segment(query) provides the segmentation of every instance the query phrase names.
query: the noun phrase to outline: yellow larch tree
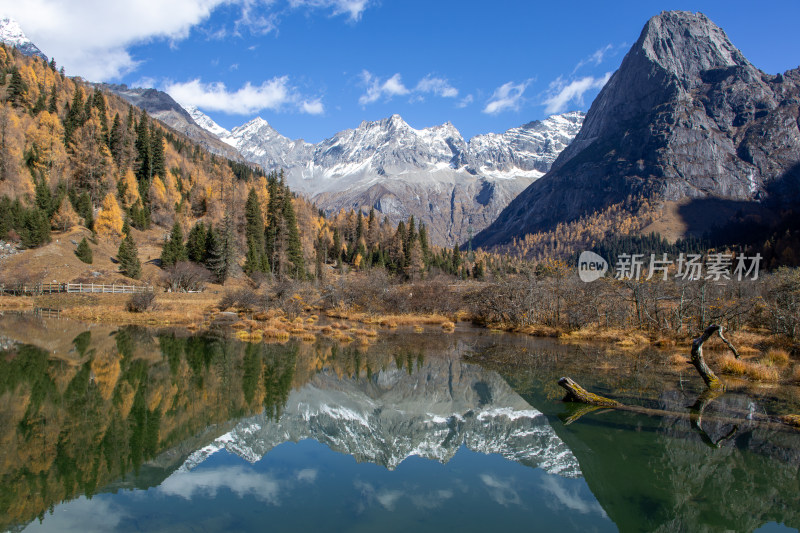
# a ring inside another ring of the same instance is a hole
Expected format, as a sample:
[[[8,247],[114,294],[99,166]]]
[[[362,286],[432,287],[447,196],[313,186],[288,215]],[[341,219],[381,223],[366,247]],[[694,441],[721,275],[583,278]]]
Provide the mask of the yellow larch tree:
[[[115,197],[112,193],[108,193],[104,198],[101,207],[101,209],[95,222],[95,230],[97,234],[106,237],[116,239],[122,236],[123,221],[121,209]]]

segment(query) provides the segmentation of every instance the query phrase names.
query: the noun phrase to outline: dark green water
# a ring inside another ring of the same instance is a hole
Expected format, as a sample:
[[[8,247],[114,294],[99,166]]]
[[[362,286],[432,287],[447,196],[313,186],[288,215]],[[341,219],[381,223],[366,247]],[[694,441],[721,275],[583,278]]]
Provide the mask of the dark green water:
[[[800,526],[800,435],[743,420],[734,427],[718,417],[753,411],[797,412],[797,390],[737,388],[708,405],[701,433],[684,417],[702,389],[698,378],[665,364],[665,355],[654,352],[621,355],[598,348],[565,346],[554,342],[466,329],[451,334],[402,332],[383,335],[370,347],[341,346],[333,343],[246,344],[223,336],[191,336],[183,332],[84,326],[73,322],[9,315],[0,319],[0,379],[0,528],[31,531],[490,531],[783,531]],[[674,416],[650,417],[626,412],[598,411],[575,418],[576,406],[560,402],[559,375],[569,375],[588,388],[630,402],[674,412]]]

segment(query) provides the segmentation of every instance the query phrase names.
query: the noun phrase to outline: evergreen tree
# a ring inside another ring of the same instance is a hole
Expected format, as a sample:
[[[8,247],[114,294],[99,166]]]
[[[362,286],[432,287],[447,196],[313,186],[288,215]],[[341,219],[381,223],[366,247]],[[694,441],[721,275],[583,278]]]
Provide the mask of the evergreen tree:
[[[57,97],[56,85],[54,83],[51,89],[48,108],[48,112],[55,114],[58,112]]]
[[[301,241],[295,213],[292,201],[292,195],[287,191],[284,195],[283,217],[285,222],[287,234],[287,253],[288,259],[292,266],[291,268],[293,277],[298,278],[304,277],[305,273],[305,267]]]
[[[84,124],[84,114],[83,93],[81,87],[76,87],[72,103],[67,107],[63,126],[64,128],[64,134],[65,146],[69,146],[72,140],[72,136],[76,129]]]
[[[203,222],[198,222],[190,231],[187,240],[186,246],[188,259],[196,263],[203,263],[206,256],[206,249],[207,233]]]
[[[78,245],[77,249],[75,253],[78,258],[83,262],[87,264],[92,264],[93,260],[93,256],[92,251],[86,238],[84,237]]]
[[[114,160],[117,165],[121,167],[121,164],[124,152],[124,138],[125,132],[118,112],[114,117],[109,137],[109,149]]]
[[[155,124],[151,124],[150,136],[151,144],[150,155],[151,153],[151,176],[158,176],[163,180],[166,174],[165,163],[165,156],[163,142],[163,138],[160,130],[156,128]]]
[[[136,172],[136,177],[140,184],[140,195],[144,200],[145,196],[141,194],[141,189],[149,190],[149,186],[152,172],[151,147],[147,115],[143,109],[136,131],[136,139],[135,146],[137,153],[137,160],[138,166]],[[143,200],[144,206],[148,203]]]
[[[217,232],[213,226],[209,226],[207,234],[206,244],[205,248],[206,250],[204,262],[206,266],[212,273],[215,277],[217,282],[223,283],[227,275],[223,244]]]
[[[245,234],[247,242],[247,251],[244,269],[246,273],[251,274],[254,272],[267,272],[269,269],[269,264],[265,248],[265,228],[263,218],[259,204],[259,200],[254,188],[251,187],[248,196],[245,207],[245,213],[246,221]]]
[[[15,67],[12,71],[11,78],[8,89],[8,100],[14,105],[20,107],[25,105],[25,98],[28,89],[17,68]]]
[[[455,275],[459,275],[459,269],[462,263],[461,258],[460,250],[458,244],[456,244],[453,249],[451,261],[451,273]]]
[[[267,213],[267,224],[264,243],[265,253],[271,264],[274,267],[276,263],[275,258],[275,244],[278,234],[279,221],[281,214],[281,201],[278,182],[274,173],[269,175],[268,180],[268,187],[269,199]]]
[[[129,233],[122,241],[118,250],[117,260],[119,261],[121,272],[128,277],[138,280],[141,275],[141,264],[138,255],[138,251],[135,242]]]
[[[176,219],[169,237],[164,243],[160,259],[162,268],[168,268],[178,262],[187,260],[188,256],[186,248],[184,244],[182,228],[180,224]]]

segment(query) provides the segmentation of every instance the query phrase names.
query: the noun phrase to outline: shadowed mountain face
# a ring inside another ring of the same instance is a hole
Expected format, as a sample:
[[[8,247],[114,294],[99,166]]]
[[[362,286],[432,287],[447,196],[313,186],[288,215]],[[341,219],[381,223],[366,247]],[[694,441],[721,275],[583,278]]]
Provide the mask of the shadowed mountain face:
[[[800,69],[776,76],[768,75],[755,68],[728,39],[724,32],[701,13],[665,12],[650,19],[618,69],[594,101],[574,142],[561,153],[549,173],[526,189],[501,214],[492,225],[475,237],[476,244],[486,247],[507,242],[516,236],[552,228],[559,222],[570,221],[635,195],[663,201],[716,197],[732,200],[796,202],[799,198],[800,129],[797,122],[800,105]]]
[[[411,373],[402,367],[383,370],[365,380],[343,379],[325,370],[301,388],[292,392],[279,420],[272,420],[263,414],[243,420],[232,430],[189,456],[180,470],[190,470],[214,453],[223,448],[254,463],[275,447],[284,442],[313,439],[339,452],[351,455],[359,462],[372,462],[392,470],[408,457],[415,455],[445,463],[450,460],[463,445],[474,451],[487,454],[499,454],[508,459],[566,477],[579,477],[580,470],[572,453],[557,436],[542,413],[530,407],[498,374],[462,362],[456,358],[431,358]]]

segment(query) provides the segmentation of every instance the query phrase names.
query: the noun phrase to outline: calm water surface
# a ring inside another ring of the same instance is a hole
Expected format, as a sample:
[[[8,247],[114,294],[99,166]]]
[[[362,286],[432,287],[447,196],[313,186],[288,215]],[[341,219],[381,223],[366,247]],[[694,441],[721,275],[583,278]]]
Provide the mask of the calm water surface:
[[[246,344],[220,335],[193,336],[180,331],[88,326],[66,320],[7,315],[0,318],[0,529],[32,531],[439,531],[457,528],[463,531],[784,531],[800,527],[800,435],[743,422],[734,427],[719,418],[754,411],[799,412],[797,388],[759,389],[738,386],[706,407],[702,428],[692,428],[686,415],[702,389],[697,376],[669,365],[663,352],[626,353],[467,329],[448,335],[435,330],[386,334],[370,347],[331,343]],[[563,403],[556,380],[566,374],[596,392],[676,413],[663,418],[609,410],[582,414],[577,406]]]

